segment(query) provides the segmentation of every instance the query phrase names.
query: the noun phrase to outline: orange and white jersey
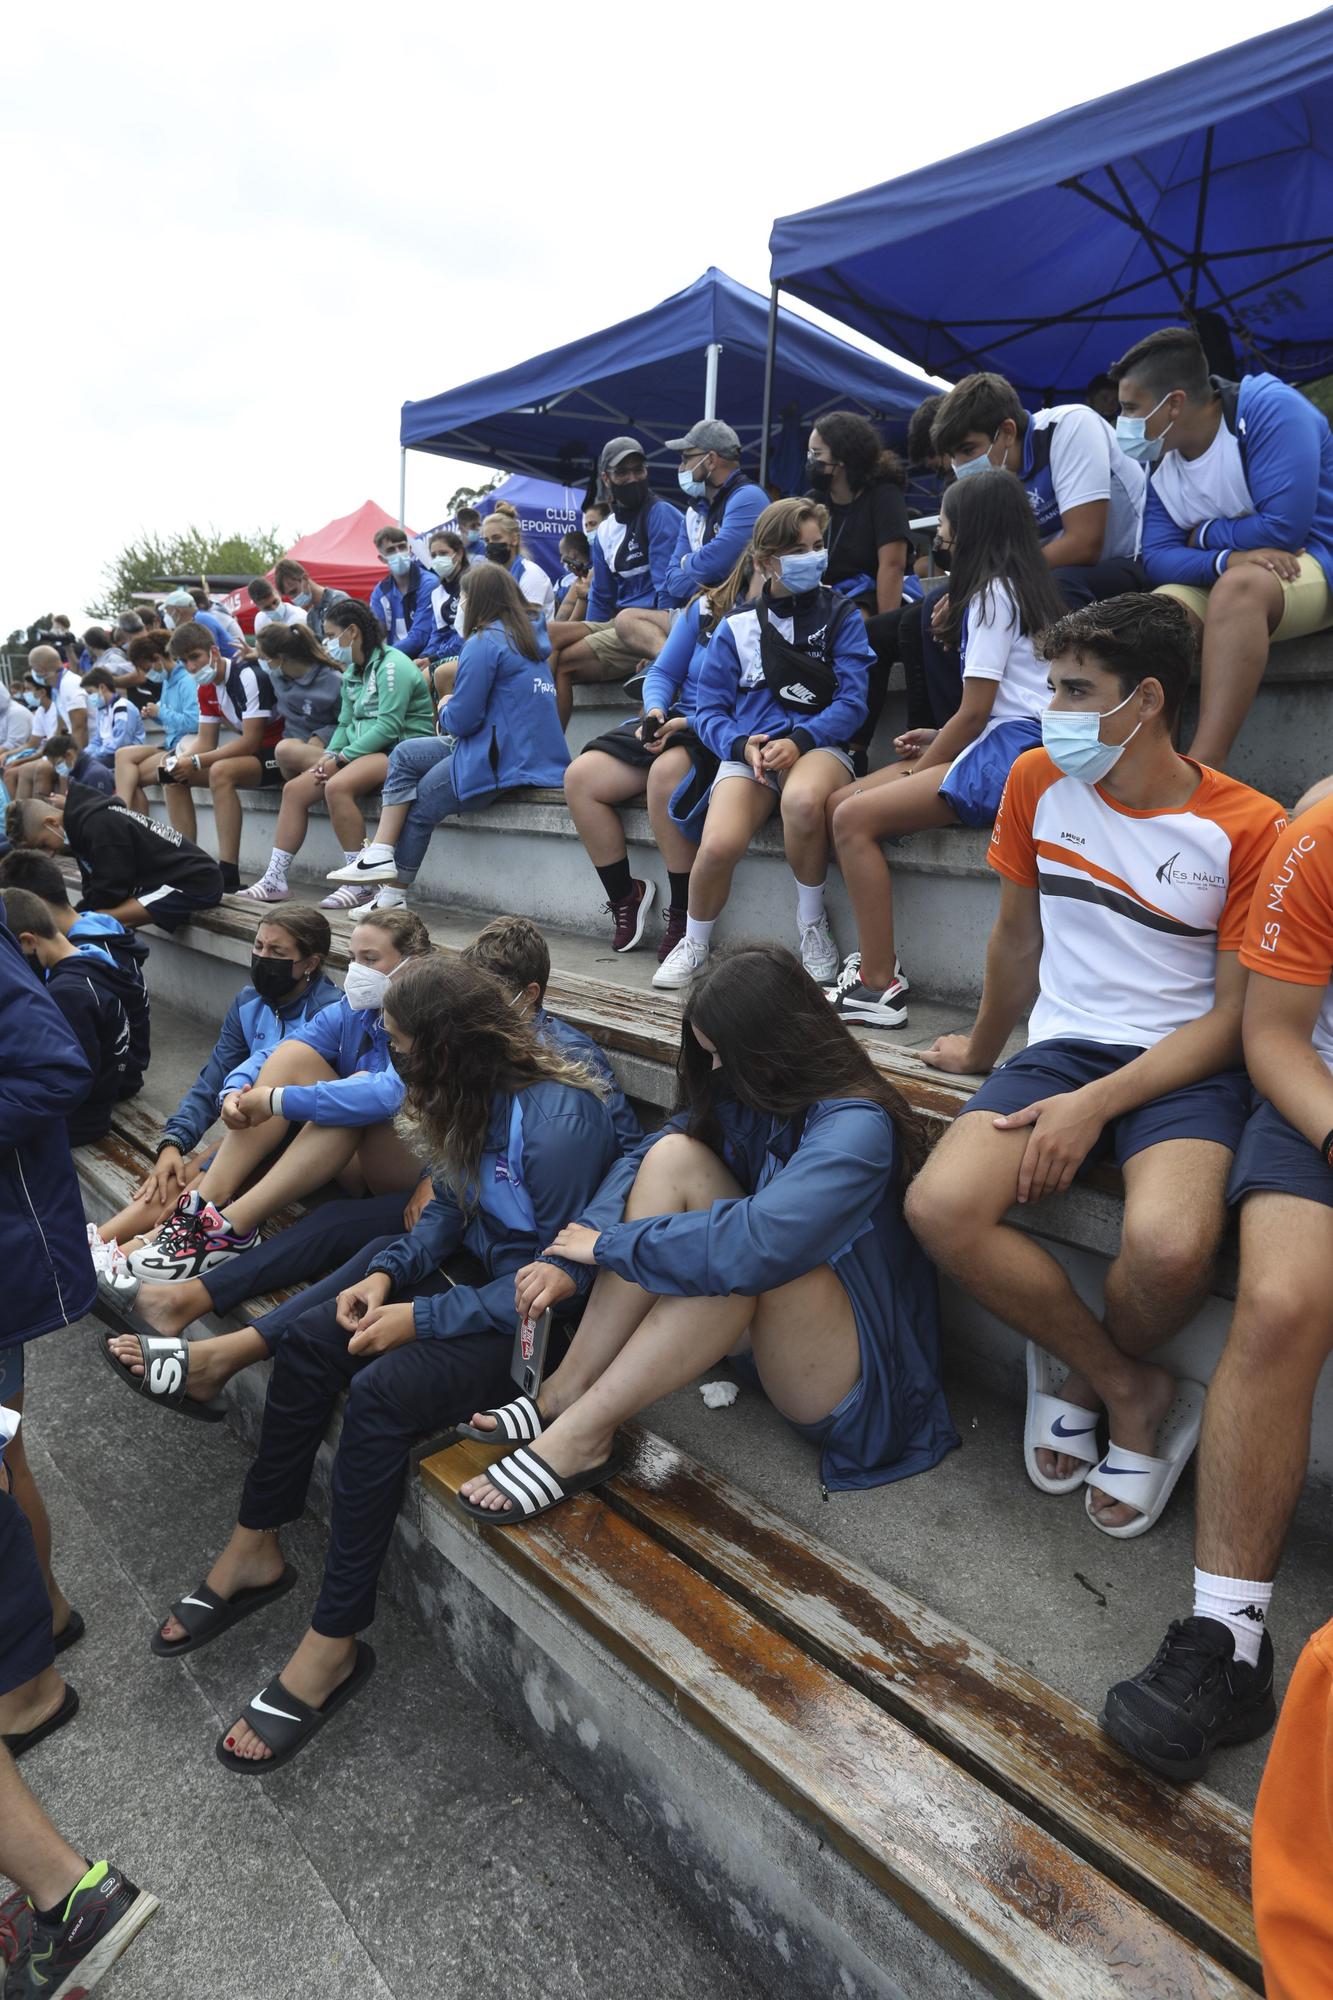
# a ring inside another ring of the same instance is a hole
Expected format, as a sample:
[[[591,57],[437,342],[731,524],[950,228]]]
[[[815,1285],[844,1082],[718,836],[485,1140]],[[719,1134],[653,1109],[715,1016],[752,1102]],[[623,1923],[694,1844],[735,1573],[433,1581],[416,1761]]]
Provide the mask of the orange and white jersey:
[[[1333,1072],[1333,886],[1333,797],[1328,797],[1292,822],[1271,848],[1253,898],[1240,959],[1249,970],[1284,982],[1328,988],[1313,1031],[1312,1043],[1327,1067]]]
[[[1209,1011],[1214,1003],[1217,952],[1240,950],[1255,885],[1285,817],[1275,801],[1209,767],[1198,766],[1199,785],[1183,807],[1141,811],[1120,805],[1100,787],[1064,776],[1043,748],[1019,756],[1010,774],[992,834],[989,859],[997,873],[1040,891],[1043,936],[1039,995],[1029,1023],[1029,1041],[1075,1038],[1144,1049]]]

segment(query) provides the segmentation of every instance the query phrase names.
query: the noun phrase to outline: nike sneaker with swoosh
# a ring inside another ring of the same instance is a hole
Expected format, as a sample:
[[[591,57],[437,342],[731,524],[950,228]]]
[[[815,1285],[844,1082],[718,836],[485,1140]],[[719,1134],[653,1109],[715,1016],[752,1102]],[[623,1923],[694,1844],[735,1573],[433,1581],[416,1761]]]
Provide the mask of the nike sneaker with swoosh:
[[[25,1952],[10,1968],[4,1984],[4,2000],[77,2000],[91,1992],[159,1908],[158,1898],[138,1887],[104,1859],[91,1866],[67,1899],[59,1925],[49,1926],[34,1911]]]
[[[1271,1640],[1264,1631],[1257,1667],[1235,1659],[1233,1633],[1223,1621],[1194,1616],[1173,1622],[1154,1659],[1141,1673],[1110,1688],[1100,1720],[1101,1728],[1137,1761],[1169,1779],[1183,1783],[1203,1776],[1214,1747],[1251,1741],[1272,1727],[1277,1716],[1273,1690],[1274,1661]]]

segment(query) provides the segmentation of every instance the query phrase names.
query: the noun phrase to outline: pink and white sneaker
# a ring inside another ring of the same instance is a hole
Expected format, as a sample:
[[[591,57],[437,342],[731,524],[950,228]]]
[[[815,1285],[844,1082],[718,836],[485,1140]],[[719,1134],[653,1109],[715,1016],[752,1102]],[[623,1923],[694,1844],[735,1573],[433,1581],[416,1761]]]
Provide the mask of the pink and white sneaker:
[[[258,1227],[240,1236],[211,1202],[200,1202],[195,1190],[185,1196],[154,1239],[130,1255],[127,1266],[137,1279],[166,1284],[196,1278],[254,1247],[259,1240]],[[198,1205],[193,1212],[185,1212],[181,1205],[192,1198]]]

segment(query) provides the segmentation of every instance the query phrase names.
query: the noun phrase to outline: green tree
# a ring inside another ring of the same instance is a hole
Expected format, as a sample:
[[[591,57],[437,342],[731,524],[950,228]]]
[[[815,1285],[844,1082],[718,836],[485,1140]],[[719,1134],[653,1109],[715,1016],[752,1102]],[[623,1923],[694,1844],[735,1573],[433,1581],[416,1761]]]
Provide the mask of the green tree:
[[[88,607],[94,616],[105,617],[131,607],[135,593],[150,588],[155,580],[170,575],[197,575],[260,574],[270,569],[289,544],[273,528],[223,537],[215,531],[190,526],[173,535],[142,534],[104,568],[105,587],[101,603]]]
[[[448,511],[450,515],[455,514],[459,506],[475,506],[498,487],[508,475],[497,473],[487,482],[479,486],[462,486],[455,491],[448,502]]]

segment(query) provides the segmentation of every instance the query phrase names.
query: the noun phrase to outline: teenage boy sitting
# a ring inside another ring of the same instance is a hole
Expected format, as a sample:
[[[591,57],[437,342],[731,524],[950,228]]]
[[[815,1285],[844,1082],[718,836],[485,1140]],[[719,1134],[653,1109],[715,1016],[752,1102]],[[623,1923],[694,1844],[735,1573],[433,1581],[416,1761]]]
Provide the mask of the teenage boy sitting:
[[[84,883],[80,911],[101,911],[131,929],[151,923],[172,932],[201,910],[217,906],[224,892],[220,868],[201,849],[178,832],[75,783],[64,802],[33,800],[12,803],[6,811],[5,830],[14,847],[56,854],[73,853]]]
[[[1023,754],[1012,769],[993,831],[990,859],[1003,881],[979,1013],[970,1034],[943,1037],[921,1054],[931,1066],[960,1073],[989,1071],[1030,1002],[1029,1044],[978,1089],[909,1191],[907,1215],[936,1263],[1029,1341],[1025,1465],[1041,1491],[1064,1494],[1087,1481],[1087,1511],[1096,1528],[1121,1537],[1142,1533],[1160,1514],[1197,1436],[1203,1394],[1146,1358],[1186,1324],[1205,1295],[1224,1226],[1226,1180],[1249,1108],[1249,1082],[1241,1065],[1240,1023],[1246,976],[1238,957],[1251,895],[1283,815],[1273,800],[1176,754],[1172,733],[1189,680],[1194,644],[1180,609],[1153,595],[1125,595],[1065,616],[1041,642],[1055,698],[1043,717],[1043,747]],[[1107,1274],[1102,1317],[1085,1304],[1049,1251],[1004,1220],[1010,1206],[1061,1192],[1106,1152],[1124,1171],[1125,1205],[1120,1251]],[[1095,1433],[1104,1408],[1111,1446],[1099,1465]]]
[[[114,792],[114,778],[111,770],[89,749],[81,748],[70,734],[59,730],[47,740],[42,755],[24,768],[17,790],[17,797],[47,797],[58,791],[63,793],[71,779],[109,796]]]
[[[50,855],[17,848],[0,858],[0,888],[20,888],[39,898],[47,907],[58,930],[76,948],[93,946],[109,954],[127,978],[122,994],[130,1024],[130,1043],[123,1095],[130,1096],[141,1088],[150,1060],[150,1006],[142,969],[149,956],[149,943],[103,913],[77,914],[69,902],[62,873]]]
[[[210,630],[197,622],[188,622],[176,628],[169,642],[170,655],[187,669],[196,685],[200,724],[191,746],[164,760],[158,771],[172,825],[193,840],[197,831],[192,787],[207,787],[211,798],[224,892],[233,893],[240,889],[239,858],[243,814],[239,791],[280,787],[285,779],[275,751],[286,725],[265,662],[254,656],[227,661],[213,642]],[[236,735],[219,742],[224,722]]]
[[[376,551],[385,564],[387,575],[373,587],[369,605],[384,628],[388,645],[414,660],[428,650],[434,631],[432,600],[437,580],[414,556],[405,528],[388,523],[377,531],[373,539]]]
[[[72,1146],[100,1139],[109,1130],[113,1108],[124,1096],[131,1035],[124,993],[128,978],[100,946],[81,951],[59,931],[46,904],[24,889],[6,888],[1,897],[4,916],[30,966],[45,985],[76,1038],[89,1068],[88,1089],[79,1102],[66,1110],[68,1138]]]
[[[1134,346],[1111,371],[1118,381],[1121,415],[1116,429],[1124,449],[1152,468],[1143,528],[1143,556],[1151,584],[1182,602],[1202,643],[1200,710],[1189,754],[1219,766],[1224,763],[1264,674],[1270,640],[1309,635],[1333,626],[1333,436],[1327,418],[1299,391],[1267,373],[1248,375],[1237,383],[1210,376],[1203,348],[1190,328],[1158,330]]]
[[[1227,1193],[1240,1210],[1240,1282],[1226,1346],[1209,1388],[1198,1464],[1193,1611],[1171,1627],[1156,1657],[1141,1673],[1109,1690],[1102,1725],[1132,1756],[1177,1781],[1202,1776],[1213,1747],[1251,1740],[1272,1726],[1274,1661],[1266,1626],[1277,1568],[1307,1470],[1312,1400],[1333,1336],[1333,1008],[1333,799],[1326,798],[1281,832],[1261,874],[1239,958],[1251,974],[1244,1013],[1244,1054],[1259,1096],[1238,1150]]]

